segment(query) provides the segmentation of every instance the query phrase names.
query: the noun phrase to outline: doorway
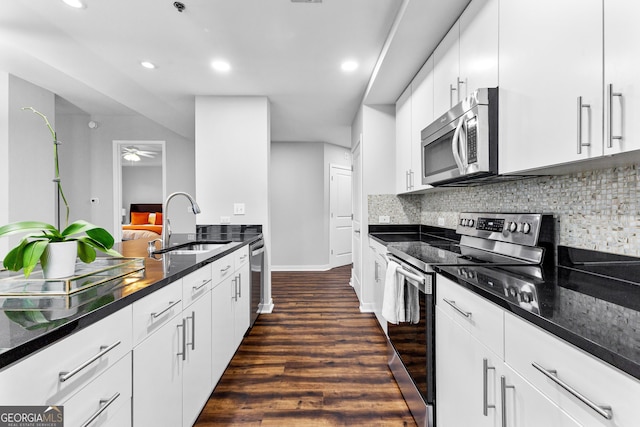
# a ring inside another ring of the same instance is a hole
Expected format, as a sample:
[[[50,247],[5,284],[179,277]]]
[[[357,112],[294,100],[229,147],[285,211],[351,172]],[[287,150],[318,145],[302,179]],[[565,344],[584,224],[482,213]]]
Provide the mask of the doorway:
[[[352,263],[352,182],[351,177],[352,173],[351,169],[343,166],[331,164],[330,167],[330,264],[331,268],[346,265]]]
[[[122,241],[122,224],[129,222],[129,203],[163,203],[166,196],[166,141],[126,140],[113,140],[113,203],[114,237],[117,242]]]

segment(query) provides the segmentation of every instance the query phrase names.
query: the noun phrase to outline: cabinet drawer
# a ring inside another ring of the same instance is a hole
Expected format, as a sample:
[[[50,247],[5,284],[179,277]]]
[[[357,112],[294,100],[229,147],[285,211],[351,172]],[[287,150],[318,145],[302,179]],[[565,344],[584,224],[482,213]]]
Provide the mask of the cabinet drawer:
[[[211,274],[211,264],[209,264],[182,278],[182,288],[183,308],[189,305],[194,301],[206,294],[211,288],[212,275]]]
[[[246,264],[249,260],[249,253],[248,246],[245,246],[235,251],[233,254],[235,258],[235,270],[239,269],[242,265]]]
[[[505,362],[565,411],[585,426],[636,426],[640,417],[640,411],[636,397],[640,395],[640,381],[618,370],[570,344],[527,322],[507,312],[505,316]],[[586,404],[575,397],[565,388],[555,382],[533,366],[535,362],[540,369],[549,371],[556,370],[555,374],[548,374],[558,379],[598,406],[608,406],[612,408],[613,416],[612,420],[607,420]]]
[[[501,357],[504,353],[503,329],[504,325],[504,313],[503,309],[466,289],[445,277],[438,275],[436,281],[437,305],[449,316],[472,334],[479,341]]]
[[[132,345],[131,326],[131,306],[122,309],[86,328],[70,336],[0,372],[0,401],[4,405],[59,405],[113,365],[131,350]]]
[[[211,263],[212,283],[213,286],[217,285],[228,277],[232,276],[235,270],[235,259],[234,253],[232,253]]]
[[[182,312],[182,281],[178,280],[156,291],[133,304],[133,346],[138,344],[175,316]]]
[[[131,352],[130,352],[107,371],[101,375],[84,388],[81,393],[76,394],[64,403],[65,426],[73,427],[85,425],[89,420],[94,420],[87,426],[124,426],[130,423],[131,415],[130,411],[131,405],[131,383],[132,379],[131,364]],[[127,424],[121,424],[122,420],[129,420]],[[125,414],[128,407],[129,413]]]

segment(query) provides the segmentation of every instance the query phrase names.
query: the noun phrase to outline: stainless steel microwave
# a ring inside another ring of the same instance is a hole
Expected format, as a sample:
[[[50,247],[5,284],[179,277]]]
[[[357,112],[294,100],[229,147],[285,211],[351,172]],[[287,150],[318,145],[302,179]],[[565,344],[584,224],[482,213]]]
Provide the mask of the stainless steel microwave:
[[[478,89],[428,126],[421,131],[422,149],[422,183],[435,186],[461,186],[492,178],[497,175],[498,145],[498,88]]]

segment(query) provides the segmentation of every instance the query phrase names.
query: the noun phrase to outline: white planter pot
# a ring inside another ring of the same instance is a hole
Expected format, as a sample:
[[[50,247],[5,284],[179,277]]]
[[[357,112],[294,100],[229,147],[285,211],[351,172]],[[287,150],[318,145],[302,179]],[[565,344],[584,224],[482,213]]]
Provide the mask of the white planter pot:
[[[41,262],[43,273],[45,279],[56,279],[74,276],[77,254],[77,241],[67,241],[65,242],[57,242],[48,244],[41,258]]]

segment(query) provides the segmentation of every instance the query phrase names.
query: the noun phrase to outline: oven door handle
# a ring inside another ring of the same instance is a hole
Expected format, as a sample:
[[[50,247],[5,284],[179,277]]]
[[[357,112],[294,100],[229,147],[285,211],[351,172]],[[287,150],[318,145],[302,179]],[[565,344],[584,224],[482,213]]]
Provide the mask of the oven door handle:
[[[412,273],[408,271],[400,266],[397,270],[397,272],[412,280],[417,282],[422,285],[425,285],[425,278]]]

